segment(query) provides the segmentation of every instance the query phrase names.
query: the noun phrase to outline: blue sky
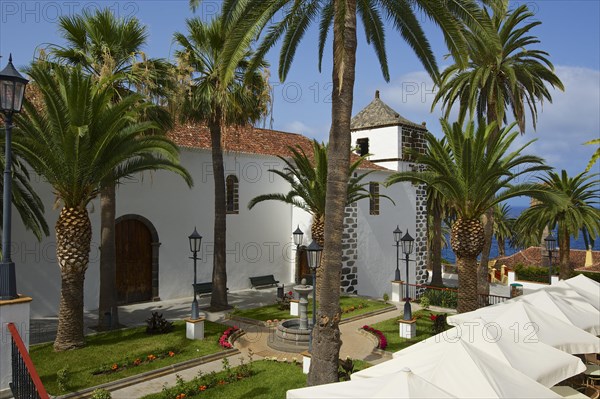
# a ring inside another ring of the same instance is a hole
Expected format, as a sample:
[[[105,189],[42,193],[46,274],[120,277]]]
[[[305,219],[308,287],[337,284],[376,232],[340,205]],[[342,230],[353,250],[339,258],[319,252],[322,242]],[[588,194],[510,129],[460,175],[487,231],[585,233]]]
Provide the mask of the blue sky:
[[[511,1],[512,6],[526,4],[543,23],[532,32],[542,41],[538,48],[548,51],[557,73],[567,88],[565,92],[553,92],[553,104],[545,103],[539,107],[539,120],[537,132],[530,128],[520,140],[524,142],[534,138],[539,140],[528,150],[542,156],[557,169],[567,169],[572,175],[584,169],[594,149],[581,143],[600,137],[600,0],[541,0],[541,1]],[[108,6],[118,15],[126,17],[135,16],[149,28],[149,43],[145,51],[152,57],[172,58],[174,48],[171,43],[173,31],[185,31],[185,19],[195,16],[189,9],[187,0],[101,1],[44,1],[0,0],[0,65],[4,67],[9,52],[13,53],[15,64],[20,67],[29,63],[38,47],[48,43],[61,43],[56,26],[57,17]],[[316,30],[309,31],[299,49],[287,81],[281,84],[277,78],[277,47],[268,56],[272,69],[271,83],[274,87],[273,129],[297,132],[326,141],[330,124],[331,58],[331,44],[327,47],[322,74],[317,69]],[[371,101],[376,89],[381,90],[381,98],[405,117],[416,122],[426,121],[430,131],[439,135],[440,109],[430,113],[433,85],[412,52],[392,29],[387,30],[387,47],[392,81],[386,83],[383,79],[373,51],[365,42],[360,28],[354,108],[354,114]],[[443,58],[447,52],[440,34],[434,26],[422,20],[441,68],[449,62]],[[220,6],[220,2],[206,1],[195,15],[205,19],[215,15]],[[600,171],[598,163],[595,170]]]

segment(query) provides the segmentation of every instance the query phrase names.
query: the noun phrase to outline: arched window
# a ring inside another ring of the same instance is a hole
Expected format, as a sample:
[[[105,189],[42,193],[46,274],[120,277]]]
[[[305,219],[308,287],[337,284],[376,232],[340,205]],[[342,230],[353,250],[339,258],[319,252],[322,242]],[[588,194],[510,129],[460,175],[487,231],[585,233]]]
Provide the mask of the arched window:
[[[239,214],[239,206],[238,183],[238,178],[234,175],[228,175],[226,179],[226,214]]]

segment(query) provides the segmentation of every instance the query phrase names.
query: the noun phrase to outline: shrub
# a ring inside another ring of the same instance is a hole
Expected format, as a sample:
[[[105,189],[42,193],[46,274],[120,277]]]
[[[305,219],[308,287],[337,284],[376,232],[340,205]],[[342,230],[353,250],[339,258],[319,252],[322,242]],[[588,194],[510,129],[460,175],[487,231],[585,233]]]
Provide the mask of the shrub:
[[[387,302],[389,300],[389,296],[388,293],[384,293],[383,296],[383,301]]]
[[[338,376],[340,381],[350,381],[351,377],[350,378],[351,374],[355,371],[354,361],[349,357],[348,356],[345,360],[339,359],[338,364]]]
[[[420,306],[424,309],[428,309],[431,304],[430,303],[430,299],[426,296],[422,296],[420,299]]]
[[[381,331],[367,325],[365,325],[361,328],[371,333],[377,337],[378,339],[378,349],[380,349],[384,350],[387,346],[387,340],[385,336]]]
[[[283,298],[277,298],[277,302],[279,310],[289,310],[290,308],[290,300],[293,299],[293,293],[294,292],[290,291],[286,293],[284,293]]]
[[[520,263],[515,266],[515,272],[517,280],[544,283],[548,283],[548,267],[528,266]],[[555,275],[558,273],[559,266],[552,266],[552,274]]]
[[[92,399],[112,399],[111,393],[105,389],[95,389],[90,397]]]
[[[228,339],[235,332],[239,330],[240,329],[236,326],[232,327],[230,327],[226,329],[220,337],[218,341],[219,345],[224,348],[228,349],[232,348],[232,346]]]
[[[66,392],[69,390],[70,380],[70,373],[67,367],[58,370],[56,374],[56,380],[58,388],[61,392]]]
[[[447,323],[447,314],[443,314],[439,315],[430,314],[430,318],[433,322],[432,327],[432,334],[435,335],[439,334],[447,330],[449,327]]]
[[[146,333],[149,334],[163,334],[171,332],[173,328],[173,323],[168,321],[164,319],[161,313],[156,312],[152,312],[152,316],[146,320],[147,324]]]
[[[420,298],[421,302],[425,299],[429,301],[429,306],[438,306],[442,307],[455,309],[457,306],[458,296],[457,292],[449,289],[427,289]]]
[[[582,274],[587,277],[599,283],[600,283],[600,273],[596,272],[585,272],[575,271],[574,275]]]

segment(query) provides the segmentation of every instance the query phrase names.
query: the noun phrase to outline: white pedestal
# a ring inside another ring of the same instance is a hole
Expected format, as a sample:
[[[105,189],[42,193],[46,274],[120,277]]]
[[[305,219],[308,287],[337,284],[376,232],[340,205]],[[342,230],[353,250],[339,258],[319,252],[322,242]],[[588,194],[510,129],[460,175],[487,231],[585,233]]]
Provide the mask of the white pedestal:
[[[411,319],[413,320],[399,320],[399,335],[400,337],[410,339],[415,337],[416,335],[416,319]]]
[[[303,372],[304,374],[308,374],[310,370],[311,358],[311,357],[310,353],[306,352],[304,352],[302,353],[303,359]]]
[[[198,319],[185,319],[186,323],[186,338],[193,340],[204,340],[204,323],[205,317],[201,317]]]
[[[291,301],[290,299],[290,315],[295,316],[299,316],[299,301],[297,300],[292,299]]]
[[[22,296],[16,299],[4,301],[0,300],[0,397],[4,397],[8,392],[8,397],[11,397],[9,384],[12,380],[11,359],[11,342],[10,333],[7,327],[7,323],[13,323],[19,332],[22,340],[27,348],[29,347],[30,317],[30,304],[33,298]]]
[[[402,302],[402,291],[403,281],[393,281],[391,282],[392,286],[392,290],[391,301],[394,302],[398,302],[396,303]]]

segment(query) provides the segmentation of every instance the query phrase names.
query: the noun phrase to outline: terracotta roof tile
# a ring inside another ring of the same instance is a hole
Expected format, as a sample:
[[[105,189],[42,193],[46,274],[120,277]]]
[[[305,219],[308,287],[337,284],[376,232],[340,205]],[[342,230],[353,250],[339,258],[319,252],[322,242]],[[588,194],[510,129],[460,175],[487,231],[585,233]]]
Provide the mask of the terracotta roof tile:
[[[512,255],[503,257],[496,258],[496,265],[501,265],[503,264],[512,269],[518,264],[521,263],[527,266],[542,266],[542,251],[541,247],[530,247]],[[600,269],[600,251],[592,251],[592,266],[584,268],[586,252],[585,250],[570,249],[570,263],[573,268],[578,270],[593,271],[592,269]],[[558,262],[558,254],[556,254],[555,261]]]
[[[222,139],[224,152],[233,152],[249,154],[257,154],[286,157],[291,156],[290,147],[300,146],[308,156],[312,156],[312,139],[299,134],[273,130],[258,128],[248,125],[246,126],[235,126],[226,128]],[[178,124],[166,135],[181,147],[207,149],[211,149],[210,134],[206,125],[200,124]],[[361,166],[362,169],[389,170],[385,168],[365,160]],[[356,155],[352,154],[352,160],[358,159]]]

